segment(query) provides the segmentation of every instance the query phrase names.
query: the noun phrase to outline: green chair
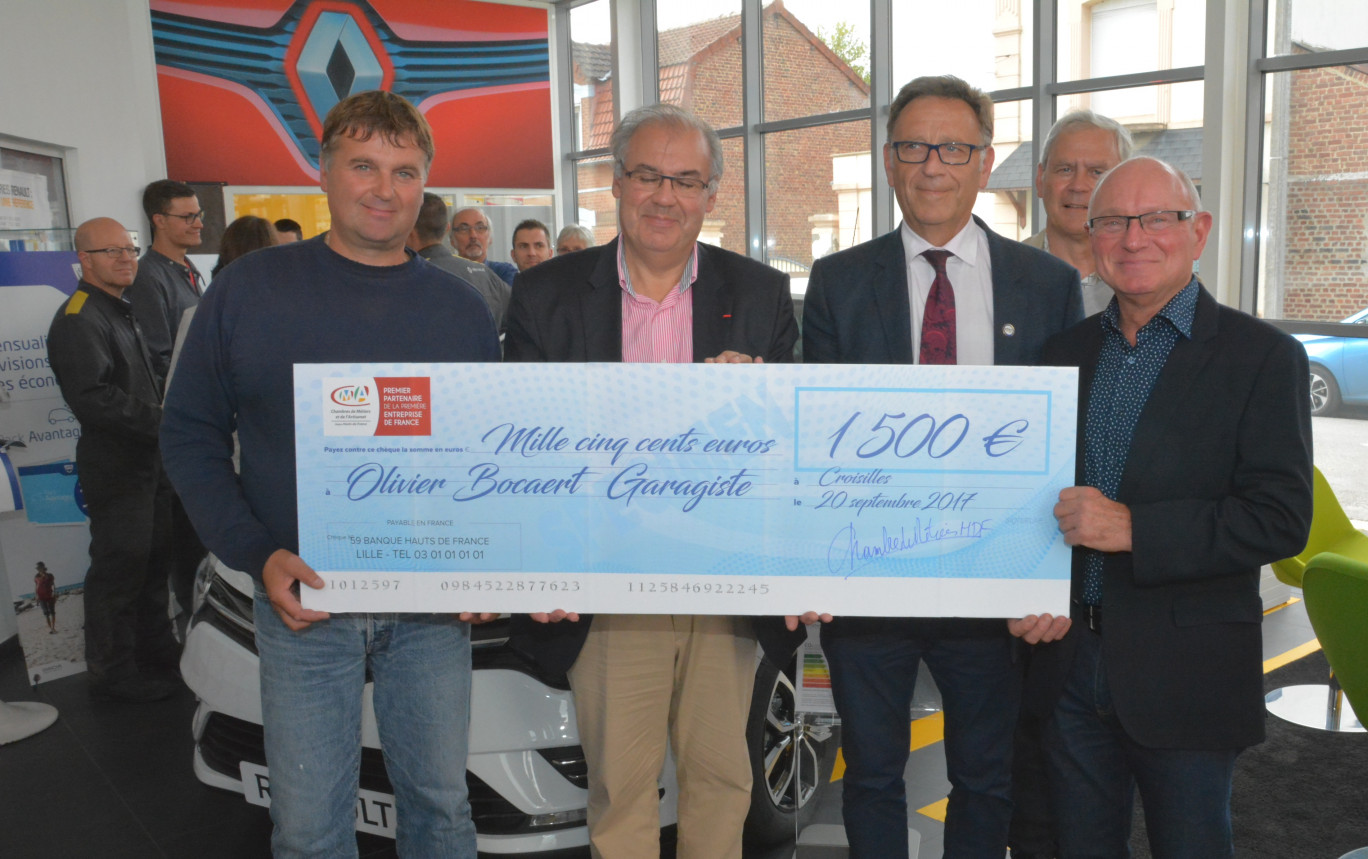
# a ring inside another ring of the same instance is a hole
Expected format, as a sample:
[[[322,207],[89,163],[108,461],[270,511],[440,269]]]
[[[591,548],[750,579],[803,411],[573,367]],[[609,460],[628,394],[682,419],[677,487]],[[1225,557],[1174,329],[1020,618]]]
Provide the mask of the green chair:
[[[1351,708],[1344,708],[1341,723],[1345,724],[1353,719],[1353,713],[1368,714],[1368,559],[1354,558],[1326,551],[1314,557],[1306,569],[1303,588],[1307,613],[1336,679]]]
[[[1368,537],[1353,526],[1321,471],[1317,467],[1314,471],[1313,518],[1307,545],[1298,555],[1271,564],[1276,577],[1284,583],[1299,589],[1304,588],[1303,577],[1312,559],[1323,553],[1329,552],[1368,563]],[[1270,713],[1288,721],[1308,727],[1332,730],[1363,730],[1352,710],[1346,712],[1343,706],[1343,693],[1332,670],[1329,684],[1318,684],[1289,686],[1274,690],[1266,695],[1266,707]]]
[[[1314,468],[1313,517],[1307,547],[1298,555],[1273,563],[1271,567],[1279,580],[1293,587],[1301,588],[1304,571],[1312,558],[1323,552],[1331,552],[1368,561],[1368,537],[1354,527],[1319,468]]]

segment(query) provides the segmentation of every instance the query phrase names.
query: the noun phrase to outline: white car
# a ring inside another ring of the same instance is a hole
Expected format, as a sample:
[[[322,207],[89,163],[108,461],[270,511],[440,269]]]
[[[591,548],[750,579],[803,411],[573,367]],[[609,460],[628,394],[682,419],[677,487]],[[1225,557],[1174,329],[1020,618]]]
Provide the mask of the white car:
[[[578,739],[571,693],[563,676],[548,676],[507,646],[508,620],[472,627],[472,684],[468,786],[480,854],[587,855],[586,765]],[[195,775],[206,784],[243,794],[248,803],[269,805],[269,777],[264,756],[257,658],[252,617],[252,579],[226,567],[210,556],[197,577],[194,606],[181,665],[182,676],[200,700],[193,722]],[[795,690],[787,675],[765,659],[757,658],[756,689],[747,733],[756,781],[745,836],[752,844],[784,841],[815,811],[817,795],[830,775],[836,744],[830,727],[795,722]],[[393,838],[393,792],[384,769],[367,683],[362,726],[363,745],[356,828]],[[676,822],[673,760],[668,760],[661,778],[661,822],[668,828]]]

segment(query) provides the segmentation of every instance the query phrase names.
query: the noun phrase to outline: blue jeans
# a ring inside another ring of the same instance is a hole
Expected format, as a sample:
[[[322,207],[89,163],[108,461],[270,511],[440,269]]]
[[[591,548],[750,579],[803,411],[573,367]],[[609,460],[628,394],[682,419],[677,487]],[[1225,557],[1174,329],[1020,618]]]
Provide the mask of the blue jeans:
[[[1012,657],[1013,642],[1004,631],[1001,636],[923,637],[885,634],[841,637],[824,635],[822,644],[830,666],[834,699],[842,721],[842,749],[847,768],[843,777],[843,817],[852,859],[899,859],[907,856],[908,813],[904,777],[910,746],[910,709],[919,663],[925,661],[941,693],[945,719],[944,745],[951,788],[945,822],[944,855],[948,859],[1002,859],[1006,850],[1011,809],[1012,742],[1019,707],[1021,679]]]
[[[1151,852],[1155,859],[1213,859],[1233,856],[1230,809],[1233,769],[1238,750],[1153,749],[1140,746],[1129,737],[1113,708],[1102,655],[1103,636],[1076,625],[1072,634],[1080,637],[1064,691],[1042,735],[1055,808],[1068,811],[1057,816],[1060,859],[1128,857],[1135,788],[1139,786]]]
[[[471,667],[469,627],[451,615],[339,614],[296,633],[285,627],[258,586],[254,610],[260,669],[263,722],[270,781],[274,857],[342,857],[358,855],[354,830],[360,765],[362,699],[367,665],[374,678],[373,705],[388,775],[394,787],[398,853],[402,856],[475,858],[476,837],[468,800],[466,781]]]

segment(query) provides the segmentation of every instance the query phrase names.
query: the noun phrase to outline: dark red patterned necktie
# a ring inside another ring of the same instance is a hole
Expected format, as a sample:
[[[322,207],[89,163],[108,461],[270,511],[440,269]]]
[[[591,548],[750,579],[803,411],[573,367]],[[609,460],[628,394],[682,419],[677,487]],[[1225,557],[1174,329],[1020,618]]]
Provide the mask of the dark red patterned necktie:
[[[956,339],[956,317],[954,292],[946,272],[946,260],[953,254],[944,250],[927,250],[922,253],[934,267],[935,277],[924,307],[918,364],[957,364]]]

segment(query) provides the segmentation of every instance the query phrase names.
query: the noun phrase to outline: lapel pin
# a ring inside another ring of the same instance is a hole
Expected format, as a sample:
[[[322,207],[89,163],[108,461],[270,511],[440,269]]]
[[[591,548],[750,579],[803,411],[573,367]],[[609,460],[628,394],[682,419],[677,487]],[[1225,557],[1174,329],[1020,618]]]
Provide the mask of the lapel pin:
[[[1003,335],[1010,338],[1014,336],[1016,330],[1014,324],[1008,323],[1003,325],[1001,330]]]

